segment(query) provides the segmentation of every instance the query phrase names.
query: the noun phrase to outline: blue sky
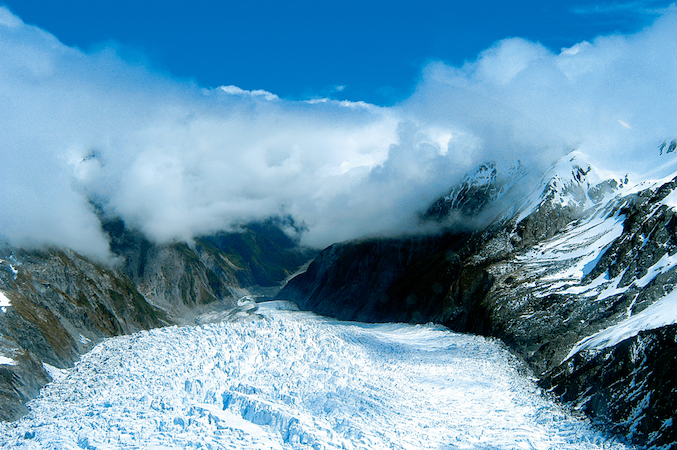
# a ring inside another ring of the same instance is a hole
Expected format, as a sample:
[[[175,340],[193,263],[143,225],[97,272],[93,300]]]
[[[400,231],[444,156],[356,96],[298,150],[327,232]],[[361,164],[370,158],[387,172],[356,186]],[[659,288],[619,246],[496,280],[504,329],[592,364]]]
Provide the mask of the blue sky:
[[[502,38],[519,37],[540,43],[554,51],[600,35],[633,33],[650,24],[670,2],[658,1],[585,2],[581,1],[442,1],[438,0],[388,1],[343,0],[339,2],[314,1],[215,1],[195,0],[188,2],[121,0],[100,2],[88,0],[5,0],[6,6],[26,23],[38,26],[56,36],[63,44],[89,51],[114,44],[123,58],[145,64],[179,79],[190,80],[203,87],[234,85],[248,90],[263,89],[288,99],[326,97],[390,105],[407,97],[413,92],[423,66],[431,60],[441,60],[455,66],[476,59],[479,53]]]

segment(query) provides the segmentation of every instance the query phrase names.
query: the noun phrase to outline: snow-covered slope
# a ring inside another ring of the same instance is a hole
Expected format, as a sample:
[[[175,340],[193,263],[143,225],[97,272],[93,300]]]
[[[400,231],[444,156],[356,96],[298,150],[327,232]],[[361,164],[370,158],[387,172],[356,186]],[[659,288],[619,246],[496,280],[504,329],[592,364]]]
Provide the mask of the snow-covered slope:
[[[675,306],[675,293],[665,279],[677,266],[677,250],[671,231],[677,192],[673,180],[675,174],[656,180],[647,179],[632,183],[607,173],[605,178],[588,164],[585,170],[575,163],[570,172],[567,163],[559,162],[540,196],[533,198],[518,219],[518,223],[547,206],[558,205],[561,209],[572,208],[581,212],[564,229],[551,237],[540,241],[515,257],[516,261],[534,275],[532,294],[540,298],[551,296],[576,296],[579,300],[599,303],[612,299],[626,299],[628,303],[624,311],[606,328],[583,339],[571,349],[566,359],[585,349],[601,349],[613,346],[639,332],[677,323],[677,310]],[[638,304],[643,289],[653,285],[660,285],[661,292],[644,301],[641,308]],[[567,162],[572,163],[583,157],[577,153]]]
[[[262,319],[216,323],[196,327],[166,328],[110,339],[98,345],[29,404],[30,412],[21,422],[1,424],[0,443],[5,448],[200,448],[283,449],[299,448],[410,449],[437,448],[498,449],[621,449],[625,447],[592,430],[586,421],[574,417],[544,397],[534,383],[523,376],[524,370],[499,342],[480,337],[452,333],[440,327],[393,324],[371,325],[338,322],[305,313],[285,311],[284,304],[270,303],[256,311]]]
[[[468,174],[445,195],[433,203],[421,217],[424,221],[435,221],[441,223],[452,223],[456,226],[464,222],[472,221],[474,226],[495,219],[496,214],[504,212],[506,208],[510,209],[508,203],[503,201],[505,196],[517,187],[527,174],[520,160],[511,165],[489,162],[482,164]],[[499,209],[494,208],[500,203]]]

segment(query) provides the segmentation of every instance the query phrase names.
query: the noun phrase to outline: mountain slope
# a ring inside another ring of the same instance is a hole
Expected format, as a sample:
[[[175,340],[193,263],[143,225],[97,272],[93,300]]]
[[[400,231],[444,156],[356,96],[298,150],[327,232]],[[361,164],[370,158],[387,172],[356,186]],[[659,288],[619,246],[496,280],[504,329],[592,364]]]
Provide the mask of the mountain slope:
[[[675,404],[677,393],[669,384],[652,384],[653,394],[638,406],[632,373],[661,371],[661,351],[676,364],[667,344],[634,347],[634,352],[617,350],[629,337],[663,332],[663,326],[676,321],[668,314],[677,266],[677,244],[675,213],[670,200],[677,183],[671,178],[632,184],[625,177],[609,176],[586,163],[584,156],[577,152],[562,160],[543,176],[540,187],[508,215],[502,215],[483,230],[459,234],[451,231],[426,239],[425,249],[415,254],[410,250],[420,245],[418,237],[385,241],[377,240],[338,244],[322,252],[305,273],[290,281],[278,296],[296,302],[302,308],[346,319],[379,321],[398,320],[422,323],[431,321],[443,324],[454,330],[499,337],[521,356],[541,379],[541,383],[562,399],[581,406],[589,415],[635,443],[648,446],[677,445],[675,432],[660,425],[673,416],[666,404]],[[615,371],[601,382],[589,365],[604,365],[594,355],[604,351],[634,371]],[[487,203],[484,207],[511,211],[511,206]],[[396,266],[382,263],[398,255]],[[564,387],[576,384],[583,387],[574,392]],[[595,396],[595,392],[613,392],[613,398],[607,395]],[[654,315],[649,305],[660,310]],[[451,191],[467,193],[462,188]],[[576,369],[585,364],[588,370]]]

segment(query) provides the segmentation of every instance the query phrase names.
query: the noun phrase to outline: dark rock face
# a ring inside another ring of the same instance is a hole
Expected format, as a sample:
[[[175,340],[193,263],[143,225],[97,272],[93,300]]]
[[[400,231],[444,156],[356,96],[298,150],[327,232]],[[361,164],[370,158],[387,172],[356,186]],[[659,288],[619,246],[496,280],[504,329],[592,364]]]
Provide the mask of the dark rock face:
[[[15,419],[25,414],[28,410],[25,405],[25,403],[39,394],[39,390],[51,380],[50,376],[46,372],[41,362],[37,360],[31,353],[26,351],[19,354],[14,354],[13,357],[17,364],[13,366],[4,365],[0,365],[0,420],[6,421]]]
[[[626,195],[618,194],[627,180],[600,180],[590,167],[572,158],[569,169],[545,177],[538,201],[512,217],[492,223],[488,228],[471,233],[445,233],[435,237],[364,241],[335,245],[322,252],[303,274],[290,281],[277,298],[295,301],[301,308],[343,319],[369,321],[437,322],[459,332],[472,332],[500,338],[540,376],[542,385],[564,401],[583,408],[597,423],[637,444],[653,448],[677,446],[672,424],[677,394],[667,368],[676,366],[674,326],[643,332],[639,336],[598,349],[582,350],[567,359],[571,351],[586,338],[626,319],[629,314],[636,314],[674,290],[677,268],[660,269],[659,261],[677,253],[677,234],[674,210],[660,202],[677,186],[675,180]],[[441,204],[450,204],[450,198],[433,206],[439,213]]]
[[[299,302],[302,307],[322,314],[347,320],[368,321],[410,321],[414,317],[420,322],[430,321],[435,311],[435,305],[444,299],[451,286],[452,280],[442,268],[447,266],[447,257],[454,257],[449,253],[455,242],[463,242],[463,235],[448,235],[436,238],[425,237],[402,240],[394,239],[385,239],[333,245],[321,253],[310,265],[306,271],[289,282],[278,296]],[[428,284],[420,281],[429,279],[429,274],[436,278]]]
[[[598,351],[579,352],[564,364],[555,368],[544,377],[541,384],[564,401],[571,402],[601,423],[610,424],[612,431],[627,437],[631,441],[648,447],[674,446],[677,441],[677,428],[673,424],[677,408],[677,378],[675,374],[675,362],[677,358],[677,324],[642,332],[636,336],[625,340],[613,347]]]
[[[0,251],[0,290],[12,303],[0,313],[0,355],[11,359],[15,364],[0,364],[0,420],[14,420],[26,412],[25,402],[35,397],[43,386],[51,379],[42,363],[59,368],[69,368],[78,358],[104,338],[175,323],[194,323],[195,315],[213,309],[220,310],[236,307],[238,297],[249,293],[250,286],[275,287],[313,256],[314,252],[301,248],[284,234],[276,223],[252,224],[239,233],[222,234],[198,239],[192,247],[182,243],[159,245],[149,242],[140,233],[125,228],[124,222],[112,220],[104,223],[104,229],[111,237],[111,248],[119,257],[118,266],[110,267],[92,262],[71,251],[54,250],[39,252],[5,248]]]

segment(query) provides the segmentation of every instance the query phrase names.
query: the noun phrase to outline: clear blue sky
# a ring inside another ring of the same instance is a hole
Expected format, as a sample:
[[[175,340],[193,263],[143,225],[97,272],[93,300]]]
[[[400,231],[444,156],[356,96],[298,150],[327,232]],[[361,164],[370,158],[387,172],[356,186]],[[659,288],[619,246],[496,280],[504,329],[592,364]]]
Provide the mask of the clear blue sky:
[[[654,12],[671,3],[664,1],[601,2],[541,1],[501,2],[484,0],[462,1],[419,0],[415,1],[387,1],[343,0],[339,2],[314,1],[219,1],[195,0],[188,2],[123,0],[109,1],[73,0],[56,1],[38,0],[5,0],[5,4],[25,22],[47,30],[64,43],[88,51],[104,45],[119,44],[122,57],[146,61],[156,69],[181,79],[189,79],[204,87],[235,85],[245,89],[264,89],[285,98],[303,98],[325,96],[337,99],[362,100],[381,105],[388,105],[408,96],[414,87],[422,66],[429,60],[442,60],[455,65],[471,60],[497,40],[509,37],[523,37],[556,50],[599,35],[617,32],[631,33],[650,23],[655,17]]]

